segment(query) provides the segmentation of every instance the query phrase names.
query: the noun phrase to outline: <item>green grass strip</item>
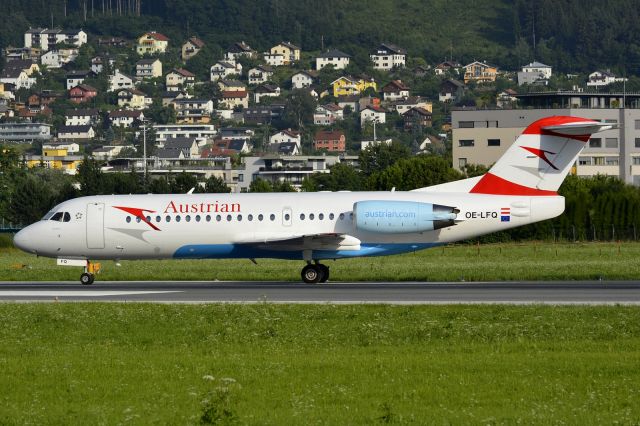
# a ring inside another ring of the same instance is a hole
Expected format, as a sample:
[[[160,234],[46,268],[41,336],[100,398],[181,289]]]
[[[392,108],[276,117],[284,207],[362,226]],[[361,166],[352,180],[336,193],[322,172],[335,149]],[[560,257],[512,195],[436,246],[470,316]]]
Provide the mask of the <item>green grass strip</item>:
[[[526,243],[521,244],[454,245],[401,255],[369,258],[347,259],[325,262],[331,267],[331,281],[482,281],[505,280],[572,280],[587,279],[632,280],[640,278],[640,243],[570,243],[558,244]],[[289,261],[266,259],[259,259],[256,266],[246,259],[224,260],[170,260],[122,261],[119,268],[111,261],[101,262],[104,268],[98,280],[257,280],[299,281],[303,261]],[[0,280],[78,280],[82,268],[58,267],[53,259],[37,258],[14,249],[0,249]]]
[[[128,304],[1,304],[0,309],[0,424],[192,424],[197,423],[281,425],[286,424],[553,424],[637,424],[640,420],[640,308],[630,307],[460,306],[202,305],[191,306]]]

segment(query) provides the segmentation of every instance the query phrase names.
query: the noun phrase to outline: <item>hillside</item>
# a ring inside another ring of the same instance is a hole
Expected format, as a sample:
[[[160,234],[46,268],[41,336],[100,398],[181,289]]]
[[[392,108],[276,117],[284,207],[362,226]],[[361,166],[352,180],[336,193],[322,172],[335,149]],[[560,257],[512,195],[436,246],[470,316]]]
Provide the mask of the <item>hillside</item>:
[[[640,64],[640,37],[637,1],[620,0],[603,3],[596,0],[576,0],[528,2],[524,0],[496,0],[492,1],[464,0],[453,2],[442,0],[404,0],[391,2],[384,0],[327,0],[320,2],[309,0],[76,0],[4,0],[0,9],[0,47],[8,45],[22,45],[22,35],[29,26],[52,26],[81,27],[92,33],[133,38],[145,31],[155,29],[176,40],[181,40],[190,35],[198,35],[217,51],[222,52],[231,42],[243,40],[259,50],[265,50],[275,42],[287,40],[300,45],[306,51],[316,51],[333,46],[352,54],[359,63],[367,61],[369,50],[381,41],[393,42],[408,49],[410,56],[422,58],[429,63],[438,62],[451,55],[459,61],[486,60],[506,69],[513,69],[536,58],[562,71],[587,72],[597,68],[608,68],[627,75],[636,74]],[[533,51],[534,28],[536,44]]]

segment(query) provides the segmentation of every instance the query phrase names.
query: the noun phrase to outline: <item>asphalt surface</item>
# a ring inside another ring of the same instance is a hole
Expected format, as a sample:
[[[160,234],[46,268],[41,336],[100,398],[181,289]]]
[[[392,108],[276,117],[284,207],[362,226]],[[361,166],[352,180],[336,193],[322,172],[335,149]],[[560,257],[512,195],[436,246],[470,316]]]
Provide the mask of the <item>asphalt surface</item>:
[[[441,283],[414,282],[410,283],[332,283],[311,285],[299,283],[267,282],[132,282],[105,282],[97,280],[92,286],[83,286],[75,282],[0,282],[0,302],[25,301],[81,301],[124,302],[187,303],[214,303],[218,302],[239,303],[328,303],[441,304],[456,303],[515,304],[615,304],[640,305],[640,281],[517,282]]]

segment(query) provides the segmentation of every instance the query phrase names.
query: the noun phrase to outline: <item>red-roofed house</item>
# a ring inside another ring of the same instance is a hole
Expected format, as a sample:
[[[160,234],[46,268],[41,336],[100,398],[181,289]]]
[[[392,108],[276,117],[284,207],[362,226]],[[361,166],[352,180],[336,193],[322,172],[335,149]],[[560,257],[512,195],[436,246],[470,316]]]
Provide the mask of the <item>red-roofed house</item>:
[[[344,152],[346,149],[346,138],[344,132],[339,130],[335,131],[319,131],[315,134],[313,142],[313,148],[316,150],[326,150],[332,152]]]
[[[225,105],[229,109],[233,109],[240,106],[244,108],[248,108],[249,104],[249,93],[245,90],[223,91],[221,95],[221,103]]]
[[[403,84],[401,80],[393,80],[387,84],[382,88],[382,92],[384,100],[392,101],[402,99],[407,99],[409,96],[409,88]]]
[[[138,38],[136,50],[139,55],[161,53],[165,53],[168,46],[169,38],[162,34],[152,31],[153,32],[146,33],[139,38]]]
[[[70,101],[78,104],[85,102],[96,96],[97,96],[97,90],[91,86],[85,84],[81,84],[68,90]]]
[[[190,37],[182,46],[181,56],[183,61],[187,61],[199,53],[199,52],[206,44],[200,39],[196,37]]]
[[[195,80],[195,74],[194,74],[187,70],[182,68],[172,69],[167,75],[166,78],[166,87],[168,91],[176,91],[181,89],[179,88],[193,87]]]

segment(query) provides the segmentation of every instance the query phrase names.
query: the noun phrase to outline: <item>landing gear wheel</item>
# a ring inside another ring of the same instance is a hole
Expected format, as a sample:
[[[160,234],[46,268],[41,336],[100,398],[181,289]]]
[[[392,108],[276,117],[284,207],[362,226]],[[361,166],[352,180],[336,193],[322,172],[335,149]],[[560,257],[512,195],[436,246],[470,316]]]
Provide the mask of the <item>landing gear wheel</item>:
[[[330,273],[329,272],[329,267],[323,264],[316,264],[315,266],[321,270],[322,278],[319,282],[322,283],[324,283],[328,281]]]
[[[323,270],[316,265],[310,264],[305,266],[302,270],[301,275],[303,281],[308,284],[321,282],[324,277]]]
[[[88,273],[84,272],[86,273],[82,273],[80,279],[81,284],[86,285],[90,285],[94,283],[95,278],[93,274]]]

